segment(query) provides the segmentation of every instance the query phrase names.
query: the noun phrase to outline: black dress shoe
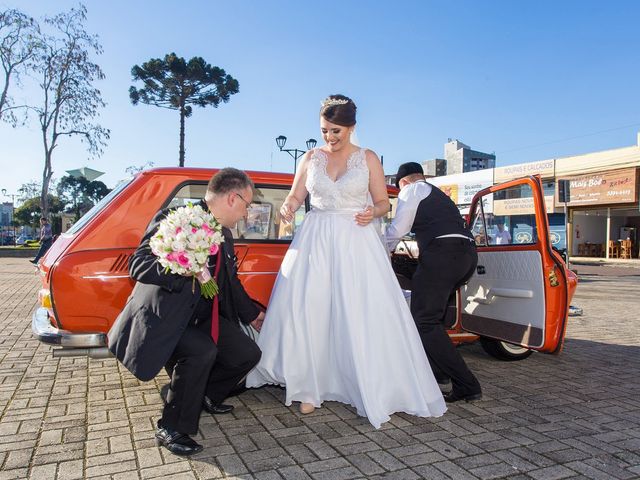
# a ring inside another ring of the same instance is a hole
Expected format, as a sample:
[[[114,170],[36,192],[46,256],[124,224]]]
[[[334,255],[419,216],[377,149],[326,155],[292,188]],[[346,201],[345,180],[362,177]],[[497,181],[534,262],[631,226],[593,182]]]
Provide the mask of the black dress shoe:
[[[188,456],[199,452],[203,450],[203,446],[196,442],[189,436],[167,428],[158,428],[155,435],[157,446],[163,446],[168,449],[171,453],[181,456]]]
[[[466,402],[474,401],[479,400],[483,397],[481,392],[477,393],[467,394],[459,394],[453,391],[446,393],[442,395],[447,403],[453,403],[462,400]]]
[[[210,400],[206,395],[203,400],[202,408],[208,413],[213,414],[226,414],[232,412],[235,406],[219,403],[221,404],[214,404],[211,399]]]

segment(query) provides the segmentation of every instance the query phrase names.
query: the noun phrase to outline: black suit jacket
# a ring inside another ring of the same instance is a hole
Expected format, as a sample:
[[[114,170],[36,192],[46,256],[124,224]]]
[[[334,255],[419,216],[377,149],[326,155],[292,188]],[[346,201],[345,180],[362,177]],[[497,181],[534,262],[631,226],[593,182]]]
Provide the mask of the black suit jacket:
[[[147,381],[155,377],[168,361],[191,318],[201,295],[199,283],[190,277],[166,273],[151,250],[149,242],[170,210],[166,209],[159,212],[150,223],[139,245],[129,262],[129,273],[137,282],[125,306],[108,333],[108,348],[123,365],[140,380]],[[223,228],[224,242],[220,251],[223,256],[218,282],[220,289],[219,314],[234,322],[242,321],[247,324],[254,320],[259,313],[259,309],[252,301],[237,278],[232,234],[228,229]]]

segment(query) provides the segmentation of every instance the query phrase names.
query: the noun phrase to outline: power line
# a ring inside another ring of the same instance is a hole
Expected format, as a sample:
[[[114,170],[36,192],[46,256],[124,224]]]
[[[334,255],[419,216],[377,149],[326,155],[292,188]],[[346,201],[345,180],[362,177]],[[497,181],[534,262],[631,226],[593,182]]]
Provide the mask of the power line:
[[[506,153],[544,146],[557,143],[561,143],[566,141],[593,136],[601,134],[633,127],[640,126],[640,122],[628,125],[614,128],[600,131],[557,140],[555,140],[538,144],[530,145],[513,149],[501,151],[497,152],[501,155]]]

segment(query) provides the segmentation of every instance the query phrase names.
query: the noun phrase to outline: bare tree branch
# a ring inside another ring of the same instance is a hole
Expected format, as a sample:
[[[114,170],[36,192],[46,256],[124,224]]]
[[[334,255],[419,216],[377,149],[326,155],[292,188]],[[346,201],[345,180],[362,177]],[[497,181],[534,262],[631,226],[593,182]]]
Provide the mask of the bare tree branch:
[[[41,46],[39,25],[34,19],[15,9],[0,12],[0,63],[4,73],[0,87],[0,120],[5,121],[16,127],[18,120],[14,112],[25,108],[25,105],[13,105],[13,99],[10,93],[12,82],[17,86],[21,85],[21,76],[33,68],[33,63]]]
[[[77,136],[85,145],[91,156],[100,156],[109,137],[109,130],[93,122],[99,114],[99,109],[105,106],[100,91],[92,85],[95,81],[104,79],[104,75],[100,67],[91,61],[90,54],[101,54],[102,49],[96,36],[85,31],[86,7],[81,6],[45,19],[45,25],[52,30],[52,34],[42,35],[43,47],[39,50],[38,63],[38,70],[42,72],[40,86],[43,96],[41,103],[30,107],[37,113],[41,131],[45,159],[42,177],[42,186],[41,203],[43,215],[48,214],[48,195],[49,185],[53,174],[52,155],[61,137]]]

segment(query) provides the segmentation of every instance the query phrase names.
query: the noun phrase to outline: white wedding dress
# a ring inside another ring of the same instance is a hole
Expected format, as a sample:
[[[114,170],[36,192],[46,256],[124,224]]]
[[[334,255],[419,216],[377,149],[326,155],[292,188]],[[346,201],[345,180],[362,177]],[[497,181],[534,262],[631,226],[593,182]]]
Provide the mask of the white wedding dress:
[[[327,156],[317,148],[310,156],[306,184],[313,207],[298,230],[284,259],[274,287],[258,343],[262,351],[261,361],[247,378],[247,387],[275,384],[286,387],[286,406],[295,401],[310,403],[318,407],[327,399],[352,405],[378,429],[396,411],[421,416],[441,416],[446,410],[444,400],[431,370],[411,314],[396,279],[381,239],[373,224],[363,227],[355,223],[354,214],[366,207],[369,197],[369,175],[364,149],[354,152],[349,159],[346,173],[334,182],[326,174]]]

